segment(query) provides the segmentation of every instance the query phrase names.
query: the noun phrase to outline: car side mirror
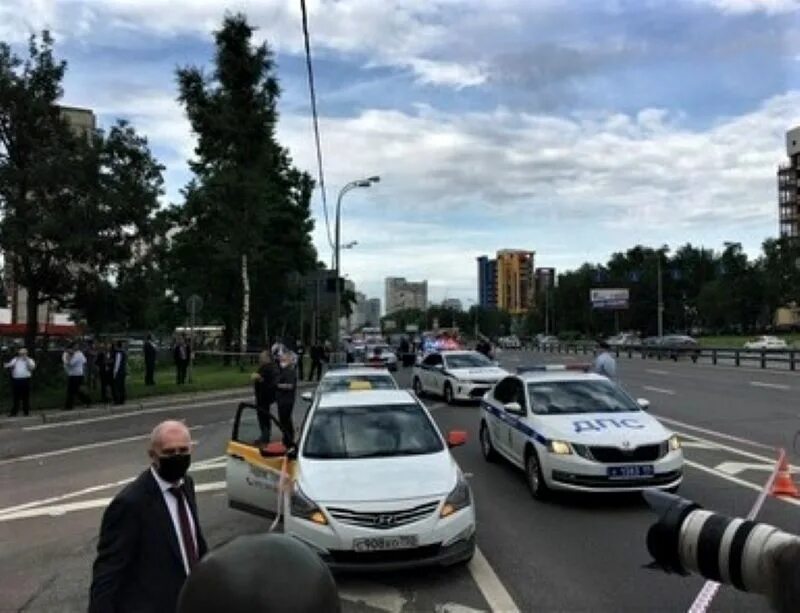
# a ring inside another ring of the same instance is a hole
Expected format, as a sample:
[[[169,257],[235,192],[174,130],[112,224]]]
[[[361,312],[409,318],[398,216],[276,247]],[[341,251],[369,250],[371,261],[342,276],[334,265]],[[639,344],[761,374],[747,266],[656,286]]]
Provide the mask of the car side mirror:
[[[260,453],[262,457],[269,458],[282,457],[287,454],[287,448],[281,441],[274,441],[260,447]]]
[[[302,400],[309,403],[313,401],[313,396],[312,392],[306,391],[308,392],[304,392],[301,396]]]
[[[467,441],[467,431],[454,431],[449,432],[446,439],[448,447],[452,448],[464,445]]]
[[[650,401],[646,399],[642,398],[638,398],[636,402],[641,409],[647,411],[650,407]]]
[[[521,406],[518,402],[509,402],[504,405],[506,411],[513,413],[520,414],[524,411]]]

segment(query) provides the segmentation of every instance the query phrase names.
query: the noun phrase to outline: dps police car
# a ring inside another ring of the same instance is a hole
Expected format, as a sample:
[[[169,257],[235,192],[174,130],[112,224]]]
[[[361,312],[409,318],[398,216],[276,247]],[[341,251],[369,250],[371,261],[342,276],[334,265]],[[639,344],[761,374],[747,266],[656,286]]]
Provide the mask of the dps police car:
[[[413,367],[412,382],[415,393],[419,396],[425,393],[431,393],[442,396],[449,405],[458,400],[475,400],[481,398],[498,381],[509,374],[481,353],[474,351],[446,350],[428,354],[422,361]]]
[[[424,405],[406,389],[321,393],[305,418],[294,453],[287,455],[282,443],[257,444],[260,434],[255,406],[240,404],[227,450],[227,487],[230,507],[273,517],[279,511],[283,517],[284,532],[305,542],[335,569],[389,570],[427,565],[450,565],[470,561],[475,549],[475,519],[471,490],[448,448],[464,444],[467,434],[457,430],[443,437]],[[289,475],[289,482],[281,488],[281,474]]]
[[[483,455],[488,462],[501,456],[525,471],[529,488],[534,498],[543,499],[551,489],[620,492],[653,488],[675,490],[682,481],[683,456],[678,437],[645,412],[650,403],[643,399],[635,401],[620,387],[602,376],[562,366],[547,366],[529,369],[521,368],[518,374],[503,378],[482,401],[480,435]]]

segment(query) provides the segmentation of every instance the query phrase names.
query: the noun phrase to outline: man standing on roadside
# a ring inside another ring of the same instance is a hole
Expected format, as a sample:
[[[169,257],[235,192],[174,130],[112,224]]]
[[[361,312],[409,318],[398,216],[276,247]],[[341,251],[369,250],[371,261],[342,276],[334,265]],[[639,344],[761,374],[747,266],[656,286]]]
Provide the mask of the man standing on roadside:
[[[91,398],[81,390],[84,380],[86,365],[86,359],[84,355],[77,346],[76,341],[71,341],[62,356],[63,365],[68,378],[67,393],[64,410],[72,410],[74,407],[74,401],[76,396],[88,407],[91,403]]]
[[[192,442],[188,428],[180,421],[167,421],[156,426],[151,435],[149,453],[152,465],[114,497],[104,513],[93,568],[88,613],[174,613],[182,586],[193,568],[208,550],[199,522],[193,480],[186,474],[191,461]]]
[[[143,348],[145,367],[145,385],[151,386],[155,385],[154,374],[156,362],[157,350],[153,339],[152,334],[148,334]]]
[[[592,371],[598,374],[605,376],[612,381],[617,382],[617,370],[616,361],[610,352],[610,345],[602,339],[598,344],[600,351],[595,359],[592,367]]]
[[[13,417],[17,415],[21,403],[22,407],[23,415],[28,416],[30,409],[30,386],[32,374],[35,368],[35,362],[28,357],[28,353],[26,348],[22,347],[18,350],[18,355],[5,364],[5,368],[10,369],[11,373],[12,394],[13,400],[13,407],[10,414]]]
[[[113,356],[112,379],[112,396],[115,405],[124,405],[126,398],[127,355],[123,341],[117,341]]]

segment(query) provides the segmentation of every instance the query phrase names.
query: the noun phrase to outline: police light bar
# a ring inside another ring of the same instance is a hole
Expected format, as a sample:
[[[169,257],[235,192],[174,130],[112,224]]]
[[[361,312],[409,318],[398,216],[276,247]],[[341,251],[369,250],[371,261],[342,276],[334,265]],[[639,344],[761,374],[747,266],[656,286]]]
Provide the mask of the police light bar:
[[[569,371],[588,372],[591,368],[591,364],[536,364],[538,365],[518,366],[517,369],[517,374],[522,374],[532,372],[548,372]]]

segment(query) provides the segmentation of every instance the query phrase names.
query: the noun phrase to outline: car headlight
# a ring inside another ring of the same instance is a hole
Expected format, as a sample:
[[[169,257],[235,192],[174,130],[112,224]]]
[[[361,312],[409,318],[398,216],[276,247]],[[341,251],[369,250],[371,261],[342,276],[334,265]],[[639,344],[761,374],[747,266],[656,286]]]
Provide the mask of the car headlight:
[[[669,449],[673,451],[681,448],[681,443],[678,434],[674,434],[669,438],[668,443]]]
[[[324,514],[316,504],[306,496],[297,485],[292,494],[290,501],[290,511],[292,516],[304,519],[320,525],[327,525],[327,519]]]
[[[471,505],[471,492],[468,484],[462,474],[459,474],[457,484],[447,497],[440,513],[440,517],[444,518],[449,516],[462,509]]]
[[[548,445],[548,450],[552,453],[558,455],[568,455],[572,453],[572,450],[570,444],[564,441],[556,440],[551,440]]]

